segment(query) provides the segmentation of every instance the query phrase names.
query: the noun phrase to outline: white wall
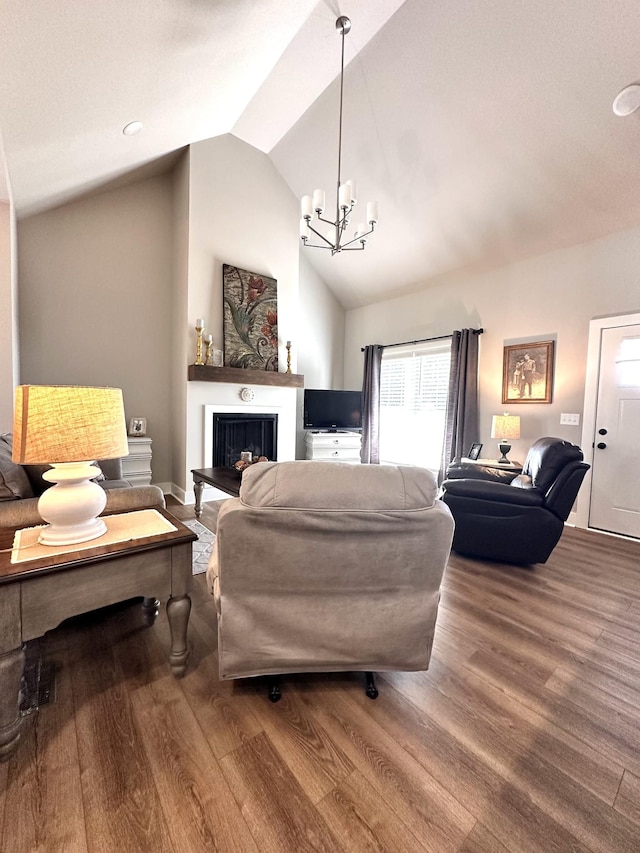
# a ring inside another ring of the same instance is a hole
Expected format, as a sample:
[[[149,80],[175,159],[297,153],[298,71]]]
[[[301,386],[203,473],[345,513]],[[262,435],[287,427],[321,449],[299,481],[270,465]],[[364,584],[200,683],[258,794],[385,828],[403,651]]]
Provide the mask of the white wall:
[[[279,369],[286,365],[286,340],[294,342],[291,365],[295,374],[304,348],[299,300],[299,257],[298,202],[265,154],[229,134],[192,145],[190,152],[190,209],[189,282],[187,324],[180,332],[183,341],[187,341],[188,361],[193,362],[195,355],[195,317],[205,318],[205,333],[211,332],[216,347],[222,347],[223,320],[222,265],[226,263],[276,278],[278,291]],[[186,454],[182,467],[182,476],[176,483],[179,494],[192,488],[190,469],[204,466],[203,405],[217,403],[215,384],[204,382],[190,382],[187,389]]]
[[[170,178],[165,175],[95,195],[18,222],[19,297],[21,376],[22,383],[108,385],[123,388],[126,416],[146,417],[148,434],[153,440],[153,482],[170,481],[170,409],[171,360],[172,188]]]
[[[292,340],[292,347],[298,350],[298,371],[305,376],[304,388],[331,389],[344,389],[344,351],[345,311],[334,296],[309,263],[307,254],[313,250],[300,247],[300,280],[299,299],[301,308],[297,330],[297,340]],[[297,395],[297,424],[296,457],[302,460],[305,456],[304,433],[302,425],[304,390],[299,388]]]
[[[484,444],[482,456],[497,456],[496,442],[490,438],[491,416],[506,410],[521,416],[522,440],[513,443],[512,458],[522,461],[531,443],[543,434],[556,436],[581,444],[581,426],[561,426],[559,422],[561,412],[582,414],[583,409],[589,321],[595,316],[637,311],[640,306],[640,229],[634,229],[480,274],[452,276],[413,294],[351,311],[346,314],[345,385],[356,388],[362,372],[362,346],[372,343],[391,343],[445,334],[464,327],[485,327],[480,340],[480,439]],[[503,345],[532,340],[556,340],[554,395],[552,404],[501,404]]]
[[[11,431],[13,416],[13,391],[19,380],[17,313],[17,285],[15,225],[15,219],[12,205],[8,202],[0,201],[0,433]]]

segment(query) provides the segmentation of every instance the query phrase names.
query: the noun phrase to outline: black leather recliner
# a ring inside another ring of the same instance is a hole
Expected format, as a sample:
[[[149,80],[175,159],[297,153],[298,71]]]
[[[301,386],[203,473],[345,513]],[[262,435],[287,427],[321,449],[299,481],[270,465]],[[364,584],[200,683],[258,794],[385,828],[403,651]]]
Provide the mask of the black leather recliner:
[[[508,481],[509,473],[461,463],[452,466],[443,485],[442,499],[451,509],[456,524],[452,549],[462,554],[500,561],[522,564],[545,563],[562,535],[564,522],[569,514],[589,465],[583,462],[583,454],[578,446],[559,438],[545,437],[536,441],[529,451],[521,474]]]

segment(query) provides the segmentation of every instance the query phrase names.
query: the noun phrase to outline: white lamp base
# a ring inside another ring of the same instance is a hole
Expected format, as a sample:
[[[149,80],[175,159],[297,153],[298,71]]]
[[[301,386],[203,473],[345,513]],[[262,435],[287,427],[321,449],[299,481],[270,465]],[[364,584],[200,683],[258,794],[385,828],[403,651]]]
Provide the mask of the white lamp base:
[[[44,492],[38,502],[38,510],[43,519],[49,524],[38,537],[41,544],[55,546],[75,544],[91,540],[104,534],[107,529],[103,519],[97,518],[106,506],[106,495],[104,490],[89,478],[97,477],[101,470],[88,462],[55,463],[52,470],[43,473],[43,479],[56,484]]]

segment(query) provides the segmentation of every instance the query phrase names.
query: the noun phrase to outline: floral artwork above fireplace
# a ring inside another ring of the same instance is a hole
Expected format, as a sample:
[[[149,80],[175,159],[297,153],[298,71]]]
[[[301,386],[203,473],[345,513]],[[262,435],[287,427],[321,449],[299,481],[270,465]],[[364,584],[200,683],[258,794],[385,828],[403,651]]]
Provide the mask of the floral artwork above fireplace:
[[[276,279],[224,264],[223,269],[224,333],[224,365],[231,367],[272,371],[278,371],[277,283]]]

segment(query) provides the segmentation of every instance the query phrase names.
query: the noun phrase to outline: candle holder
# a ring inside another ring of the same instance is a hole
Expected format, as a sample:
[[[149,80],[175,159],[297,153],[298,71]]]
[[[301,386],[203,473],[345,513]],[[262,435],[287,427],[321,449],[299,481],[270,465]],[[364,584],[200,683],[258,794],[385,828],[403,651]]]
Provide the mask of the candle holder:
[[[287,364],[286,373],[290,374],[291,372],[291,341],[287,341],[286,343],[287,355]]]
[[[205,337],[205,364],[208,366],[214,366],[214,361],[213,356],[214,352],[213,345],[213,339],[211,335]]]
[[[197,318],[195,327],[197,336],[196,343],[196,354],[195,365],[204,365],[203,354],[203,331],[204,325],[202,320],[198,319]]]

